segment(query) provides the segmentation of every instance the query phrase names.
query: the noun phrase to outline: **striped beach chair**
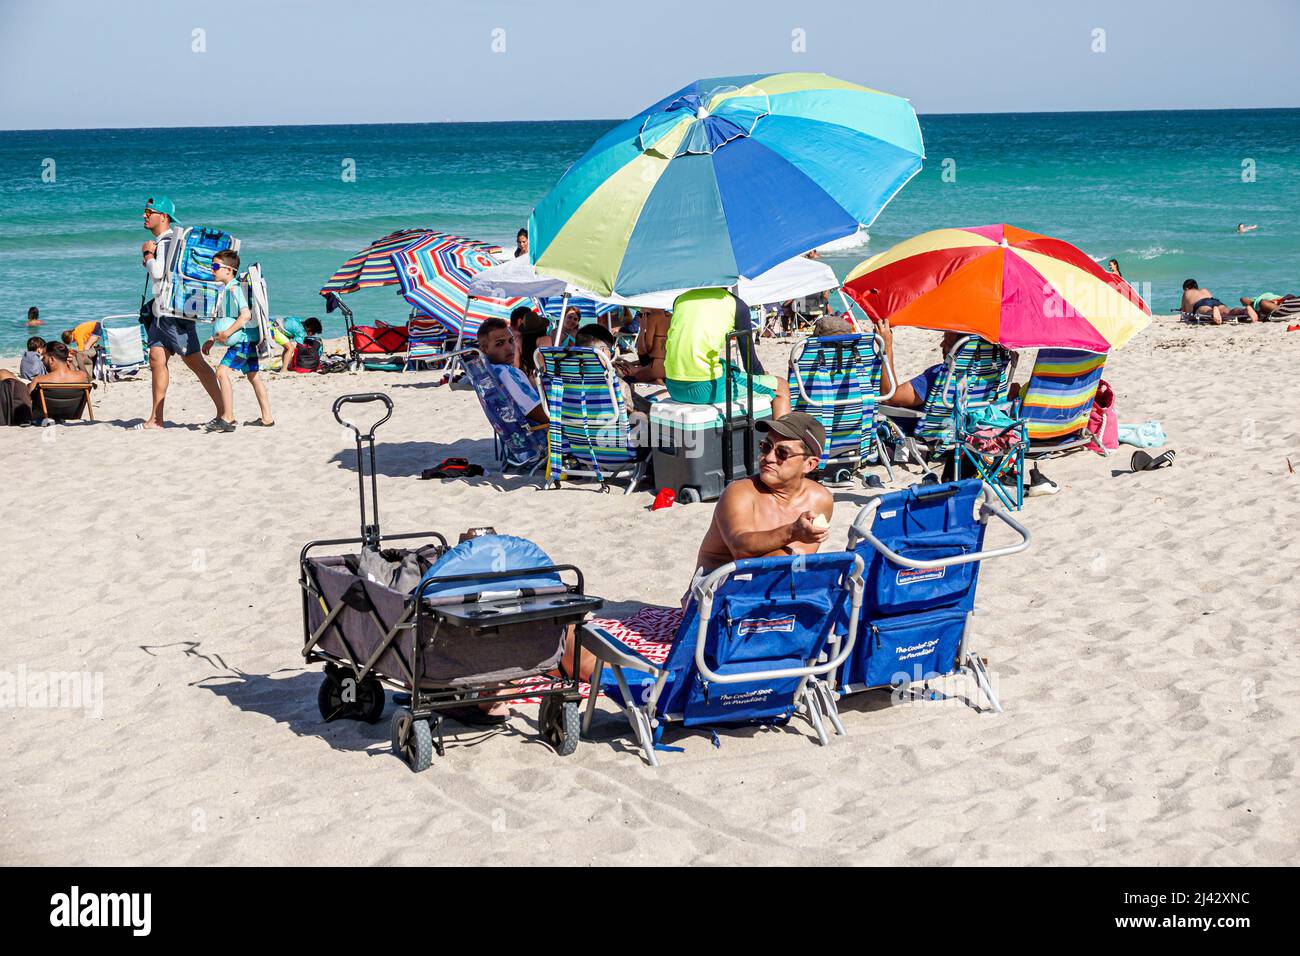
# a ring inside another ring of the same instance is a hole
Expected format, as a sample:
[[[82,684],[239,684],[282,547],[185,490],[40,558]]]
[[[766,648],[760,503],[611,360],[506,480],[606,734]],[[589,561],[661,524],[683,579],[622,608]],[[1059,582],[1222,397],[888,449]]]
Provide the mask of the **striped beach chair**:
[[[503,474],[514,469],[532,475],[546,458],[546,434],[544,425],[536,425],[529,421],[506,392],[485,357],[476,348],[467,348],[447,355],[459,359],[467,379],[473,388],[486,417],[493,429],[496,454]]]
[[[963,412],[1005,401],[1011,377],[1011,354],[1004,348],[974,336],[967,336],[956,343],[946,357],[945,368],[934,380],[923,408],[919,410],[882,405],[881,410],[892,425],[894,439],[902,444],[909,456],[924,468],[955,449],[961,441],[958,407],[960,398]],[[910,437],[897,428],[896,422],[905,418],[921,419]]]
[[[629,418],[617,375],[607,355],[593,348],[550,347],[537,350],[541,391],[550,419],[547,482],[557,487],[561,480],[571,477],[591,477],[601,482],[602,490],[608,491],[611,479],[627,477],[625,494],[630,493],[645,475],[646,459],[629,425]]]
[[[448,332],[446,326],[436,319],[412,315],[407,322],[407,353],[404,369],[408,371],[417,366],[427,367],[445,363],[444,355],[448,339]]]
[[[878,400],[892,396],[895,386],[893,370],[887,369],[888,392],[880,393],[882,373],[886,366],[882,339],[876,335],[847,334],[802,340],[793,347],[789,361],[789,380],[791,384],[792,410],[809,414],[823,424],[828,439],[818,467],[834,480],[842,480],[858,472],[868,464],[882,463],[892,481],[892,470],[883,451],[879,432],[885,427],[877,416]]]
[[[1030,458],[1044,458],[1084,448],[1095,441],[1088,429],[1089,420],[1106,359],[1105,354],[1063,349],[1039,349],[1029,383],[1020,398],[1017,416],[1025,422],[1029,444],[1025,455]]]

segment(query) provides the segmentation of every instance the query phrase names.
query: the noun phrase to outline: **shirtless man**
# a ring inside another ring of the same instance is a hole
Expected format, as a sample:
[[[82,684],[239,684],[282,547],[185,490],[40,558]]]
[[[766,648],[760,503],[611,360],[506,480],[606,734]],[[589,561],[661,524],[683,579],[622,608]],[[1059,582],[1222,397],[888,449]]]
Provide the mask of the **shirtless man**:
[[[1189,278],[1183,284],[1183,293],[1179,311],[1183,313],[1210,317],[1213,324],[1221,325],[1225,317],[1237,318],[1246,315],[1251,323],[1258,322],[1259,318],[1253,306],[1248,305],[1243,308],[1230,309],[1220,300],[1214,297],[1210,290],[1201,288],[1195,279]]]
[[[815,553],[826,538],[833,509],[832,493],[807,476],[817,467],[825,441],[824,427],[809,415],[793,411],[778,419],[759,421],[754,429],[764,436],[760,443],[759,473],[755,477],[741,479],[728,486],[719,500],[710,526],[697,555],[697,577],[738,559],[782,555]]]
[[[806,475],[816,469],[825,440],[824,426],[810,416],[795,411],[777,419],[757,422],[754,429],[764,436],[760,444],[760,470],[757,476],[736,480],[724,490],[697,555],[695,580],[723,565],[744,558],[815,553],[826,539],[833,508],[832,494]],[[587,681],[595,670],[595,657],[584,647],[577,666],[580,678]],[[575,640],[571,629],[563,662],[564,674],[572,671]],[[684,608],[691,594],[689,587],[681,602]]]

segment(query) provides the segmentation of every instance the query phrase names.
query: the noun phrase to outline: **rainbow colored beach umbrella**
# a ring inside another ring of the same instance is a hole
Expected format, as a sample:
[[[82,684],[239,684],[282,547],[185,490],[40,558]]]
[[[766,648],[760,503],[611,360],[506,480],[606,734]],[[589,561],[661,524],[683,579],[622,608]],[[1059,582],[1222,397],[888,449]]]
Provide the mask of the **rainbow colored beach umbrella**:
[[[920,234],[864,261],[847,275],[843,288],[873,319],[888,319],[891,326],[912,326],[973,334],[1011,349],[1053,347],[1103,352],[1120,347],[1150,323],[1150,308],[1124,280],[1105,271],[1071,243],[1003,224],[940,229]]]
[[[530,222],[530,254],[539,271],[601,295],[634,295],[666,289],[735,285],[741,276],[752,278],[827,241],[850,235],[872,222],[886,204],[921,167],[924,147],[915,113],[907,100],[820,74],[782,73],[697,80],[615,127],[596,142],[534,209]]]
[[[391,254],[403,297],[422,314],[438,320],[463,338],[475,336],[481,322],[491,316],[508,318],[513,308],[531,302],[526,298],[516,297],[503,299],[469,298],[468,285],[474,275],[497,264],[506,257],[501,247],[442,233],[430,233]]]
[[[408,229],[394,232],[374,242],[347,260],[330,278],[320,291],[321,295],[326,296],[331,292],[341,295],[362,289],[398,284],[399,278],[392,260],[392,254],[422,237],[437,234],[427,229]]]

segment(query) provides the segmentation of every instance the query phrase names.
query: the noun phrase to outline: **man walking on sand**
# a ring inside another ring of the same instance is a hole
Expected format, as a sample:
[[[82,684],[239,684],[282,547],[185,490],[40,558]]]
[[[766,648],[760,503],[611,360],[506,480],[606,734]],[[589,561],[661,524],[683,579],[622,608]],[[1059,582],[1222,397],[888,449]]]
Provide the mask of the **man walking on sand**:
[[[152,408],[142,427],[146,429],[162,428],[165,424],[164,402],[169,382],[168,363],[172,355],[179,355],[184,363],[195,373],[214,404],[217,418],[222,414],[222,399],[217,377],[200,352],[201,346],[194,321],[163,316],[157,299],[160,292],[169,251],[173,238],[169,232],[175,222],[175,206],[168,197],[160,196],[146,200],[142,223],[153,237],[142,244],[143,264],[147,272],[145,302],[141,309],[141,319],[145,320],[152,382]]]

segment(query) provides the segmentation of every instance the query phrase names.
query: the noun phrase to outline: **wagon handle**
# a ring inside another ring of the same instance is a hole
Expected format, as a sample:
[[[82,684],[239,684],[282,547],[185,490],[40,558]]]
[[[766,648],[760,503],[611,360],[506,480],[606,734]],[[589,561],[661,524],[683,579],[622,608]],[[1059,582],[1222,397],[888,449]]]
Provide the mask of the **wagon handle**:
[[[357,434],[358,440],[373,440],[375,430],[389,419],[393,412],[393,403],[386,394],[373,392],[344,395],[336,399],[332,408],[333,415],[340,424],[350,428]],[[382,402],[386,408],[386,414],[370,426],[368,431],[363,434],[357,425],[342,418],[339,412],[343,405],[376,402]]]
[[[340,424],[350,428],[355,433],[361,521],[361,537],[366,548],[375,550],[379,548],[381,537],[377,501],[377,487],[375,449],[375,430],[393,415],[393,403],[386,394],[373,392],[344,395],[336,399],[332,407],[333,415]],[[385,414],[369,426],[364,434],[357,425],[342,418],[340,414],[341,407],[346,404],[380,402],[387,408]],[[370,498],[372,519],[367,521],[365,478],[365,469],[363,465],[363,444],[367,441],[369,446],[371,489]]]

